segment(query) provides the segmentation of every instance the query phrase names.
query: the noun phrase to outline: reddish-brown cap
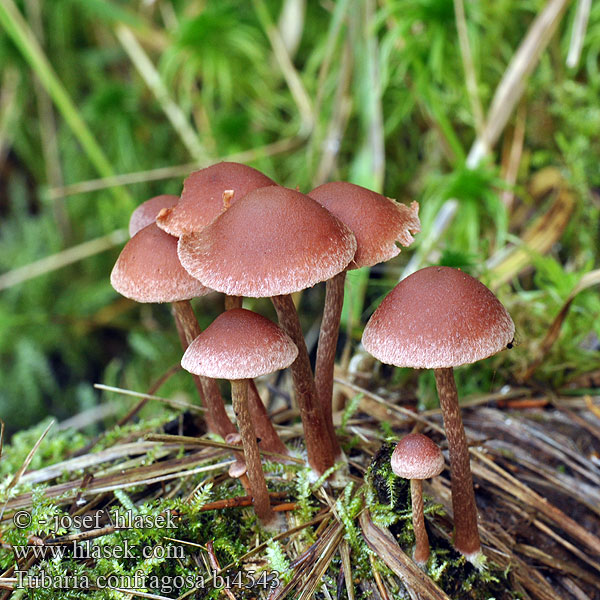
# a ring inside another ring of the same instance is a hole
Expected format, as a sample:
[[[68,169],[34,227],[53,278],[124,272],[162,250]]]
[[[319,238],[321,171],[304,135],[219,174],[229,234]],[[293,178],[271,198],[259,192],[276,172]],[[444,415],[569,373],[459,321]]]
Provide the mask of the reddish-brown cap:
[[[437,445],[428,437],[419,433],[413,433],[405,436],[397,445],[392,454],[391,461],[391,467],[393,472],[400,477],[408,479],[428,479],[439,475],[442,471],[444,467],[444,459],[441,451]]]
[[[474,362],[497,353],[510,343],[514,336],[514,324],[506,310],[490,290],[477,280],[462,271],[448,267],[433,266],[419,270],[400,282],[387,296],[372,316],[365,328],[362,341],[367,351],[382,362],[399,366],[419,368],[446,368]]]
[[[184,354],[181,363],[183,368],[192,373],[212,378],[237,379],[253,378],[285,368],[294,361],[298,353],[297,347],[289,337],[278,325],[258,314],[245,309],[236,308],[220,314],[190,345]]]
[[[357,238],[357,249],[353,260],[350,264],[350,268],[358,268],[372,265],[389,260],[401,252],[396,242],[408,247],[414,240],[412,234],[420,232],[420,222],[418,216],[419,205],[415,201],[409,206],[398,203],[394,200],[360,186],[346,182],[329,182],[314,189],[308,195],[316,200],[351,229]]]
[[[129,223],[129,234],[131,238],[139,231],[150,224],[155,222],[157,214],[164,208],[169,208],[177,204],[179,197],[172,195],[159,195],[146,201],[141,204],[132,212]]]
[[[222,162],[193,173],[184,180],[183,190],[179,201],[176,206],[163,210],[157,217],[156,221],[159,227],[172,235],[178,236],[200,230],[212,222],[225,209],[223,199],[224,192],[229,191],[234,192],[229,202],[234,203],[252,190],[262,187],[276,185],[276,183],[258,170],[239,163],[229,162]]]
[[[194,297],[205,295],[212,291],[190,276],[180,264],[177,254],[177,239],[164,232],[152,223],[134,235],[124,247],[111,273],[111,283],[114,289],[126,297],[142,303],[154,302],[158,303],[188,300]]]
[[[286,294],[305,289],[330,278],[345,268],[353,257],[356,249],[356,239],[347,227],[313,199],[299,192],[279,186],[272,186],[252,191],[226,211],[202,231],[180,237],[178,249],[180,260],[189,273],[207,286],[232,296],[263,297]]]

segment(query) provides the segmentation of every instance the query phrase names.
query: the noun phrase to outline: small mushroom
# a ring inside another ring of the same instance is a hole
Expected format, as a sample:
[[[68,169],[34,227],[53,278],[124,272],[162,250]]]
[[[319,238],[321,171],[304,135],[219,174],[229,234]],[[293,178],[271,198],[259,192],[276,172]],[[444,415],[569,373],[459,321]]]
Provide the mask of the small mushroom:
[[[298,353],[296,346],[280,327],[258,314],[241,308],[235,308],[221,314],[190,344],[181,361],[183,368],[193,373],[207,377],[230,379],[233,405],[237,418],[251,490],[254,500],[255,513],[266,526],[273,521],[275,514],[271,508],[255,432],[248,408],[248,380],[287,367],[294,361]]]
[[[228,473],[231,478],[240,478],[247,473],[247,467],[245,463],[242,459],[238,458],[229,466]],[[233,434],[228,434],[225,439],[226,443],[233,445],[240,446],[242,445],[241,437],[239,433]]]
[[[111,283],[114,289],[124,296],[141,303],[170,303],[184,350],[201,331],[190,303],[190,299],[208,294],[212,291],[190,276],[180,264],[177,254],[177,239],[161,230],[152,222],[136,233],[127,243],[121,252],[111,273]],[[236,429],[227,414],[216,382],[203,377],[195,378],[195,383],[205,403],[207,409],[205,415],[208,429],[224,437],[229,433],[235,433]]]
[[[505,348],[513,340],[515,328],[510,315],[490,290],[474,278],[458,269],[434,265],[417,271],[400,282],[386,297],[366,325],[362,340],[365,349],[380,361],[397,366],[433,369],[449,447],[452,499],[455,530],[454,547],[476,565],[481,557],[480,541],[477,525],[477,514],[467,441],[463,426],[453,372],[453,368],[489,357]]]
[[[413,433],[405,436],[397,445],[391,457],[391,468],[396,475],[410,480],[412,511],[412,519],[416,542],[413,558],[418,565],[425,565],[429,557],[430,551],[428,535],[425,528],[423,499],[422,494],[422,480],[431,478],[440,474],[444,467],[444,459],[439,447],[428,437],[419,433]]]

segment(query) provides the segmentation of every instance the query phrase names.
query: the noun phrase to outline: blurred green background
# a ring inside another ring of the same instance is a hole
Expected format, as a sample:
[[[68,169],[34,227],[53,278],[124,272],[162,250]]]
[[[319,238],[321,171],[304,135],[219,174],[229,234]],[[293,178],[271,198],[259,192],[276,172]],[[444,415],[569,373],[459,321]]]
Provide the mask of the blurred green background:
[[[162,193],[179,194],[185,175],[224,158],[251,164],[284,185],[306,191],[329,179],[347,179],[400,200],[420,202],[423,231],[413,246],[387,265],[351,275],[345,316],[354,349],[358,344],[363,324],[381,298],[402,275],[410,259],[412,268],[436,262],[463,267],[491,286],[510,310],[517,325],[517,348],[485,366],[460,370],[459,383],[468,394],[513,382],[531,361],[552,321],[583,275],[599,267],[600,145],[600,3],[593,3],[583,38],[572,31],[581,2],[550,2],[562,6],[548,40],[538,38],[539,60],[533,60],[531,76],[508,95],[518,101],[505,120],[489,109],[495,92],[517,48],[546,3],[538,0],[479,2],[456,0],[250,0],[134,0],[0,0],[0,361],[0,415],[10,434],[52,413],[62,420],[109,398],[91,387],[96,381],[144,392],[181,354],[167,306],[139,306],[120,297],[110,286],[109,275],[124,239],[129,213],[140,202]],[[593,285],[577,295],[557,340],[535,374],[535,385],[560,387],[574,377],[599,368],[600,301]],[[302,314],[307,331],[319,321],[323,291],[319,285],[302,297]],[[487,123],[500,129],[488,156],[466,158]],[[195,305],[203,327],[221,310],[220,301],[209,296]],[[192,391],[187,377],[179,373],[161,388],[161,395]],[[582,40],[581,52],[570,67],[565,62],[575,40]],[[456,211],[447,228],[440,227],[439,217],[449,209]]]

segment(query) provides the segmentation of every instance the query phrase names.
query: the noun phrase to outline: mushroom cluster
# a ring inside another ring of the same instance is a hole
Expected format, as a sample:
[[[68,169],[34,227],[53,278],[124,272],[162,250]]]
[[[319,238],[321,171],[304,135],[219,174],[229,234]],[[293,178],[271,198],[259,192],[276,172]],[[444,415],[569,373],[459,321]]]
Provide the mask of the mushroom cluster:
[[[305,439],[307,460],[315,479],[344,459],[333,425],[332,408],[333,370],[347,270],[376,265],[397,255],[420,230],[417,202],[408,206],[346,181],[323,184],[306,194],[281,186],[254,168],[225,161],[193,173],[184,182],[181,197],[163,195],[149,200],[135,210],[130,221],[131,238],[121,253],[111,275],[112,286],[123,295],[139,302],[170,302],[185,354],[181,365],[193,374],[205,408],[207,430],[225,439],[241,441],[242,452],[236,454],[235,469],[254,498],[256,512],[265,525],[273,518],[260,461],[260,450],[276,453],[283,461],[288,453],[269,418],[252,378],[289,366]],[[393,364],[435,369],[449,442],[453,495],[459,499],[455,509],[456,545],[466,555],[478,550],[475,507],[465,439],[452,376],[452,367],[490,355],[512,340],[512,321],[488,289],[459,271],[432,267],[409,277],[397,286],[374,314],[365,331],[364,346],[378,359]],[[295,305],[290,295],[322,282],[326,282],[326,295],[314,374]],[[213,292],[223,293],[226,310],[202,333],[189,300]],[[270,297],[277,314],[279,326],[241,307],[243,297]],[[231,380],[234,425],[216,382],[217,377]],[[441,299],[447,296],[450,307],[444,314]],[[452,287],[436,289],[437,279]],[[469,296],[479,303],[467,309]]]

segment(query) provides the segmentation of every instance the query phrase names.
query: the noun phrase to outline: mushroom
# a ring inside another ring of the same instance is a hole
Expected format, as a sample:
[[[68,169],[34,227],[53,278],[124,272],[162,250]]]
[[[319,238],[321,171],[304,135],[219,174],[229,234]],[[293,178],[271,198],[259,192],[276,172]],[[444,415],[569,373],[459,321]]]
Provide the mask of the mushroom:
[[[181,363],[184,369],[196,374],[212,378],[225,378],[231,381],[233,407],[237,418],[251,490],[254,500],[255,512],[263,524],[268,525],[274,518],[262,469],[256,435],[248,409],[248,380],[289,366],[296,358],[298,351],[292,340],[280,327],[258,314],[241,308],[235,308],[220,314],[190,345],[184,354]]]
[[[243,164],[231,162],[222,162],[194,172],[185,179],[181,196],[179,202],[171,208],[166,208],[159,213],[156,220],[158,226],[165,231],[178,237],[184,234],[199,231],[209,224],[225,210],[230,204],[235,202],[254,189],[277,184],[259,171]]]
[[[477,280],[462,271],[448,267],[432,266],[417,271],[400,282],[386,297],[366,325],[362,340],[365,349],[380,361],[398,366],[433,369],[449,447],[452,499],[455,530],[454,545],[467,559],[476,564],[481,557],[480,541],[477,526],[477,514],[467,442],[461,417],[453,371],[453,367],[474,362],[490,356],[505,348],[514,338],[514,324],[506,310],[490,290]]]
[[[440,449],[429,437],[419,433],[413,433],[405,436],[397,445],[391,456],[391,469],[398,476],[410,480],[412,512],[412,520],[416,543],[413,554],[413,558],[418,565],[425,565],[430,555],[429,541],[424,522],[424,510],[422,492],[422,480],[431,478],[440,474],[444,467],[444,459]]]
[[[179,196],[169,195],[159,195],[148,200],[139,205],[131,214],[129,224],[129,234],[131,238],[139,231],[148,225],[155,222],[156,217],[162,209],[170,208],[179,202]]]
[[[337,452],[341,451],[336,439],[332,416],[332,399],[334,366],[344,295],[344,286],[347,270],[369,267],[392,258],[400,253],[397,242],[406,247],[414,241],[411,233],[417,233],[421,230],[418,215],[418,203],[414,202],[409,207],[368,189],[348,182],[329,182],[315,188],[308,194],[351,229],[357,240],[356,252],[348,267],[326,282],[326,297],[319,338],[315,372],[315,380],[319,399],[333,444]]]
[[[253,190],[240,199],[200,232],[181,236],[178,247],[181,262],[191,275],[209,287],[233,296],[271,297],[278,315],[280,325],[292,339],[298,348],[298,357],[291,368],[297,400],[304,428],[309,464],[317,477],[334,464],[334,454],[326,425],[318,401],[312,370],[297,313],[290,294],[328,279],[345,268],[355,254],[356,242],[353,234],[348,228],[318,203],[300,192],[277,186],[271,186]]]
[[[171,303],[173,312],[184,349],[201,332],[189,300],[194,297],[205,295],[212,291],[190,276],[180,264],[177,254],[177,238],[165,233],[152,223],[136,233],[125,245],[111,273],[111,283],[114,289],[126,297],[142,303]],[[236,429],[227,414],[216,381],[202,377],[193,379],[206,404],[205,417],[209,431],[215,432],[224,437],[229,433],[235,433]]]

